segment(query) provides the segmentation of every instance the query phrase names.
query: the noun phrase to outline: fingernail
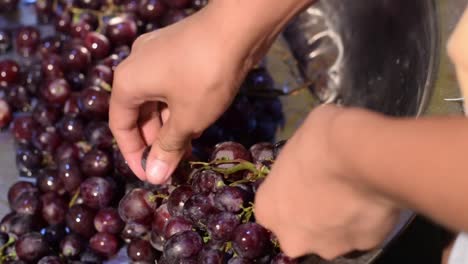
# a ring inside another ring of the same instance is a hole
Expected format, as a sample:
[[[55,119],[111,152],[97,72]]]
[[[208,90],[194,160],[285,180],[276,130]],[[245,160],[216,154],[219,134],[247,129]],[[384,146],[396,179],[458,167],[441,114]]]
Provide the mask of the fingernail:
[[[151,182],[156,184],[160,184],[166,181],[168,177],[168,175],[169,167],[167,163],[161,160],[154,159],[156,160],[151,161],[149,165],[149,169],[148,178]]]

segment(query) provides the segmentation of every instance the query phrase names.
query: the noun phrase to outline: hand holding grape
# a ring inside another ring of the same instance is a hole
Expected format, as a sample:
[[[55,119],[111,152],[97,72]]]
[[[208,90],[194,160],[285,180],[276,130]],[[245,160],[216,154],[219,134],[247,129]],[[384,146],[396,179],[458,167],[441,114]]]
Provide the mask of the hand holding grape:
[[[379,245],[392,229],[399,216],[397,207],[388,199],[369,188],[355,177],[353,167],[349,167],[342,159],[340,149],[333,138],[343,119],[350,115],[372,122],[376,119],[373,115],[363,111],[341,109],[333,106],[322,106],[312,112],[303,125],[287,143],[275,162],[271,172],[256,194],[255,212],[256,220],[276,234],[284,252],[291,257],[296,257],[313,252],[329,259],[357,250],[369,250]],[[349,126],[346,133],[352,133]]]

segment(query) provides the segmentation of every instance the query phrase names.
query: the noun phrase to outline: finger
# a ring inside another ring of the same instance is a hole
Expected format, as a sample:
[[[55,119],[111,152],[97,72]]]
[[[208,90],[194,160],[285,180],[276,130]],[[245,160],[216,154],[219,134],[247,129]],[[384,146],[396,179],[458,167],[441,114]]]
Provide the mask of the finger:
[[[140,107],[140,115],[138,123],[139,124],[140,132],[146,144],[147,145],[151,145],[159,131],[162,125],[160,113],[158,107],[158,102],[148,102]]]
[[[147,180],[154,184],[162,184],[168,180],[180,161],[184,154],[188,145],[190,144],[190,133],[187,133],[175,124],[174,118],[170,118],[161,128],[152,145],[152,148],[148,157]]]

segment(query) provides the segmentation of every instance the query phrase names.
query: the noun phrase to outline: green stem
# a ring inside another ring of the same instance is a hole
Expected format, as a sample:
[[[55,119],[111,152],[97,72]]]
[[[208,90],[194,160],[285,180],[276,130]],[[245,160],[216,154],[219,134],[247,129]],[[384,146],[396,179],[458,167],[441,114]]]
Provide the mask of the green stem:
[[[80,188],[78,188],[71,199],[69,203],[69,208],[73,207],[75,205],[78,198],[80,194]]]

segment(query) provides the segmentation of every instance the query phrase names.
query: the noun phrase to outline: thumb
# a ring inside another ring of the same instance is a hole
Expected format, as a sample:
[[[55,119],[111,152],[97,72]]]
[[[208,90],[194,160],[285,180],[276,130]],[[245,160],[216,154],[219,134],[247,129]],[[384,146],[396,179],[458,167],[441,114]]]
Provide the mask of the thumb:
[[[191,137],[190,133],[186,133],[177,128],[171,117],[161,128],[156,136],[147,159],[146,174],[148,181],[153,184],[162,184],[167,182],[185,153],[190,143]]]

